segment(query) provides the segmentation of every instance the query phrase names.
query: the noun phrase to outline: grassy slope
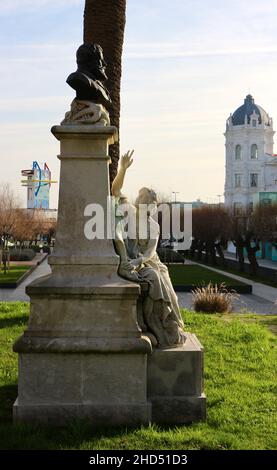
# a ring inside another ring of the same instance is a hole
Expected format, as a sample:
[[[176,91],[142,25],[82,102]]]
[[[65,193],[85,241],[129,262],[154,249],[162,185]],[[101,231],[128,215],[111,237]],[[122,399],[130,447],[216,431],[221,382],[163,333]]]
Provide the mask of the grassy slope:
[[[206,285],[210,282],[214,284],[219,284],[224,283],[228,286],[236,286],[243,285],[243,283],[233,279],[197,265],[168,265],[170,275],[173,285],[190,285],[201,286]]]
[[[87,423],[75,423],[57,431],[52,428],[11,425],[11,406],[17,395],[17,357],[11,350],[13,342],[22,331],[27,320],[28,304],[12,304],[0,303],[0,401],[1,405],[0,418],[0,448],[5,449],[273,449],[277,449],[276,396],[276,338],[268,329],[267,322],[277,325],[277,317],[260,317],[253,315],[206,315],[183,311],[187,330],[195,332],[205,347],[205,389],[208,399],[207,422],[195,424],[190,426],[141,428],[132,430],[114,429],[93,431]]]
[[[9,271],[5,274],[4,273],[1,269],[0,272],[0,284],[5,283],[13,283],[17,281],[21,276],[31,268],[31,266],[11,266]]]

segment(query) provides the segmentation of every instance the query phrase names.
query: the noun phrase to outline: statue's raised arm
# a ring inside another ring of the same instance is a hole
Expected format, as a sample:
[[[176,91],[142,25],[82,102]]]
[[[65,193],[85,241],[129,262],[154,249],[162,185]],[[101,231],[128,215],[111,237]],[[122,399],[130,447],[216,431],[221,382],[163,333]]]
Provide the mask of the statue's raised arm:
[[[113,182],[112,187],[112,195],[116,197],[120,196],[121,192],[124,182],[125,175],[128,168],[132,165],[133,161],[132,157],[134,153],[134,150],[130,151],[129,151],[120,158],[118,172]]]

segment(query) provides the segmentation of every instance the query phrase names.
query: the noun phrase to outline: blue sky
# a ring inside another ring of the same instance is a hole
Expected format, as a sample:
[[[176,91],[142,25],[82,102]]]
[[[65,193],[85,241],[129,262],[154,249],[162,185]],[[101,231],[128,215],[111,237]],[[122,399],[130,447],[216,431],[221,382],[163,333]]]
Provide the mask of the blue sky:
[[[239,0],[128,0],[127,19],[123,66],[121,138],[122,152],[132,147],[136,152],[136,160],[126,179],[125,192],[132,197],[139,187],[147,185],[170,197],[172,191],[178,191],[181,199],[188,201],[199,197],[207,201],[217,200],[217,194],[223,194],[224,180],[224,131],[226,118],[242,103],[246,94],[250,91],[258,104],[264,107],[277,124],[277,0],[267,2]],[[59,151],[58,144],[50,133],[51,126],[60,122],[69,106],[74,94],[65,82],[67,75],[75,69],[75,50],[82,41],[83,14],[84,0],[0,0],[0,49],[1,53],[0,128],[0,183],[9,180],[24,200],[26,190],[20,187],[20,169],[29,167],[32,160],[47,161],[57,179],[59,170],[59,163],[56,157]],[[57,186],[52,191],[52,208],[57,204]]]

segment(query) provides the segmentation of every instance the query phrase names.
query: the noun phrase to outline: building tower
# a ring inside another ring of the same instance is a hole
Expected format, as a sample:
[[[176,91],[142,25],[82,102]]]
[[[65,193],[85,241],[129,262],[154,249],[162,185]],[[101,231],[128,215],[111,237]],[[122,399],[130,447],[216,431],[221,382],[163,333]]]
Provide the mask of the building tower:
[[[232,207],[235,213],[239,214],[243,208],[247,208],[251,209],[257,194],[262,193],[277,192],[277,160],[273,154],[273,138],[274,134],[273,125],[273,121],[262,107],[255,104],[254,99],[251,95],[247,95],[242,106],[241,106],[227,119],[225,136],[226,140],[226,167],[225,190],[225,202],[226,206]]]
[[[33,161],[32,169],[26,170],[22,170],[21,173],[22,176],[27,177],[27,180],[21,180],[22,186],[27,187],[27,209],[40,209],[49,210],[49,191],[52,183],[57,183],[57,181],[51,181],[51,172],[46,162],[41,167],[37,161]]]

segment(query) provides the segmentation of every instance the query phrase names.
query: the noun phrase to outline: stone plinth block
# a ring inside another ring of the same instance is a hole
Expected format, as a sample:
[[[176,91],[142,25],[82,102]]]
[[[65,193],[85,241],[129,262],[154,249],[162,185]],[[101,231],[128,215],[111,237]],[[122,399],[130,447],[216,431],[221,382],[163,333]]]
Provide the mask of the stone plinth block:
[[[61,167],[57,232],[54,253],[48,258],[52,273],[33,282],[27,289],[30,300],[30,318],[27,330],[15,343],[14,350],[19,353],[19,381],[18,398],[14,406],[14,420],[25,422],[48,422],[59,425],[76,418],[88,418],[92,424],[98,426],[145,424],[151,420],[151,409],[147,397],[147,354],[152,350],[150,341],[142,335],[137,318],[137,301],[141,287],[118,277],[117,272],[119,259],[115,252],[112,239],[107,236],[110,215],[107,200],[109,193],[109,145],[117,141],[117,130],[113,127],[82,125],[54,126],[51,131],[60,142],[60,153]],[[102,208],[104,216],[104,238],[88,238],[84,229],[89,215],[86,209],[90,204],[98,204]]]
[[[146,354],[151,351],[151,345],[149,340],[141,334],[137,319],[137,298],[139,294],[139,286],[125,281],[116,285],[102,285],[86,287],[49,286],[50,280],[55,281],[55,277],[50,276],[36,281],[26,289],[31,298],[30,307],[30,317],[27,330],[14,344],[14,351],[20,353],[33,353],[50,352],[54,353],[95,352],[104,352],[139,353]]]
[[[185,345],[179,348],[165,349],[156,349],[152,354],[148,356],[148,370],[147,377],[148,398],[152,405],[152,421],[156,423],[171,424],[181,424],[205,419],[206,411],[206,400],[203,390],[203,348],[194,334],[187,333],[187,339]]]
[[[67,354],[32,353],[28,354],[21,354],[19,363],[20,373],[18,388],[18,399],[14,406],[14,417],[16,421],[51,423],[57,425],[63,425],[75,418],[86,418],[94,425],[122,425],[147,424],[151,416],[151,406],[147,401],[146,378],[146,355],[138,354]]]

